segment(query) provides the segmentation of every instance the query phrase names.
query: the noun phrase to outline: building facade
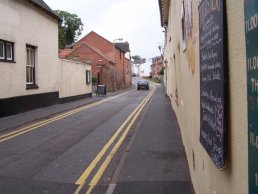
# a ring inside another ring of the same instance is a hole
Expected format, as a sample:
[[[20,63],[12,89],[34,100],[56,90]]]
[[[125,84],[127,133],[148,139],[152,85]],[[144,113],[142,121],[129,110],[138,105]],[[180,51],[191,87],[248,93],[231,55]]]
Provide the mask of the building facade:
[[[30,0],[26,1],[12,0],[1,0],[0,5],[0,12],[2,17],[0,17],[0,78],[0,117],[11,115],[33,109],[51,105],[58,103],[60,98],[70,97],[76,95],[88,94],[91,97],[91,86],[90,84],[79,91],[71,93],[61,92],[61,96],[59,96],[59,90],[63,83],[61,80],[65,71],[62,67],[66,66],[58,59],[58,23],[60,19],[47,5],[43,0]],[[84,66],[83,77],[80,78],[85,86],[85,70],[91,67],[85,64],[80,64],[80,66]],[[70,73],[77,71],[75,65],[72,71],[70,68]],[[72,88],[69,84],[64,86]],[[73,80],[72,73],[70,79]],[[73,66],[73,62],[69,62]]]
[[[89,61],[92,66],[92,76],[97,80],[97,84],[103,84],[107,86],[107,91],[113,91],[130,87],[131,81],[130,54],[129,43],[125,42],[121,43],[113,43],[104,38],[92,30],[91,32],[86,35],[73,45],[71,49],[65,49],[61,51],[60,56],[62,58],[71,59],[75,59],[82,62]]]
[[[5,50],[1,56],[0,65],[1,70],[0,73],[1,78],[0,91],[0,101],[3,110],[9,108],[9,112],[15,112],[16,107],[19,105],[21,109],[25,110],[30,109],[31,106],[35,108],[39,106],[51,105],[58,101],[58,80],[57,75],[59,70],[58,63],[58,17],[53,14],[51,10],[43,9],[45,11],[41,11],[42,6],[35,1],[15,1],[1,0],[0,13],[6,17],[1,17],[0,22],[0,41],[1,49]],[[11,46],[9,58],[8,60],[8,54],[7,46],[8,42]],[[43,99],[52,99],[48,102]],[[37,25],[40,23],[40,27]],[[46,37],[46,31],[48,35]]]
[[[163,61],[162,56],[159,56],[152,58],[151,70],[151,74],[152,78],[154,78],[158,79],[160,75],[161,71],[162,72],[164,65],[163,66]]]
[[[253,194],[258,192],[258,180],[257,176],[258,158],[256,142],[257,138],[257,131],[250,132],[252,117],[257,118],[257,103],[253,97],[256,85],[255,76],[257,77],[256,66],[250,62],[248,67],[246,52],[251,42],[257,42],[257,32],[251,36],[253,41],[246,41],[247,33],[256,30],[257,2],[250,0],[246,1],[198,0],[159,0],[161,24],[165,30],[164,64],[165,68],[164,81],[167,95],[176,114],[180,129],[189,165],[192,181],[196,194]],[[245,15],[251,14],[250,19],[245,19]],[[251,78],[248,80],[250,69],[252,70]]]

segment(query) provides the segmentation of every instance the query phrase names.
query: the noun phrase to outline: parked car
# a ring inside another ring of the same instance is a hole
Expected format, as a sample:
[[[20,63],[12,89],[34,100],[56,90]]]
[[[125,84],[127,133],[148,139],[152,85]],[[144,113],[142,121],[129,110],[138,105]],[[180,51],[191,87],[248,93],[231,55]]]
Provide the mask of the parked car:
[[[136,74],[134,73],[132,73],[132,77],[136,77]]]
[[[137,90],[144,89],[149,90],[149,82],[145,80],[139,80],[137,83]]]

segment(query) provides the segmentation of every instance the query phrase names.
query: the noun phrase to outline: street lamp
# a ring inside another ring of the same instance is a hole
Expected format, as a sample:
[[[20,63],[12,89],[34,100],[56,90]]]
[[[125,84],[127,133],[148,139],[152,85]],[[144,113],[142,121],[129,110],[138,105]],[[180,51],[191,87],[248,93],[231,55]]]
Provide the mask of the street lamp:
[[[113,46],[112,57],[114,65],[113,66],[113,72],[114,78],[113,76],[114,81],[114,85],[113,88],[114,86],[113,90],[115,91],[116,87],[115,72],[115,63],[116,65],[115,60],[115,55],[114,51],[115,45],[114,46],[115,41],[123,41],[123,38],[116,38],[118,39],[114,39],[113,42]]]

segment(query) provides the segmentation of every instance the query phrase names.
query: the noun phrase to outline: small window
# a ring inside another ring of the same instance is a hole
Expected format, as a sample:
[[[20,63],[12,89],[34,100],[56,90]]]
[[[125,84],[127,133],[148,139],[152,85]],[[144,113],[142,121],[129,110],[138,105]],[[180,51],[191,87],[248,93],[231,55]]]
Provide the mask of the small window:
[[[86,84],[90,84],[91,82],[91,75],[90,70],[86,70]]]
[[[5,47],[4,42],[0,41],[0,59],[5,59]]]
[[[14,43],[8,41],[2,40],[0,40],[0,61],[9,62],[14,62]]]
[[[26,48],[26,79],[27,89],[31,89],[38,88],[38,86],[36,86],[35,77],[35,67],[36,63],[35,61],[36,51],[36,47],[27,45]]]
[[[8,60],[12,60],[13,59],[12,52],[12,44],[8,43],[6,43],[6,59]]]

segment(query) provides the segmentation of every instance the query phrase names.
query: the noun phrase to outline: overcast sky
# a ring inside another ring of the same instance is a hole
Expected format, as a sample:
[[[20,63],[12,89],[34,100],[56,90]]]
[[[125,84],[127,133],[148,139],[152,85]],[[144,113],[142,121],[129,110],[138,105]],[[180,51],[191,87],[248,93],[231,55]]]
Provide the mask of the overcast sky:
[[[150,65],[149,59],[160,55],[160,52],[158,48],[159,45],[163,45],[164,39],[163,29],[160,24],[160,20],[158,0],[100,0],[102,1],[94,0],[43,0],[54,10],[58,9],[77,14],[79,18],[81,18],[84,25],[84,30],[81,36],[84,36],[91,31],[94,31],[111,42],[115,39],[119,38],[123,38],[124,41],[128,41],[130,46],[131,55],[139,55],[143,58],[147,58],[147,64],[144,65],[143,69],[148,70]]]

